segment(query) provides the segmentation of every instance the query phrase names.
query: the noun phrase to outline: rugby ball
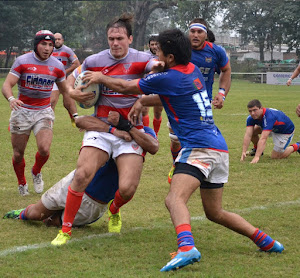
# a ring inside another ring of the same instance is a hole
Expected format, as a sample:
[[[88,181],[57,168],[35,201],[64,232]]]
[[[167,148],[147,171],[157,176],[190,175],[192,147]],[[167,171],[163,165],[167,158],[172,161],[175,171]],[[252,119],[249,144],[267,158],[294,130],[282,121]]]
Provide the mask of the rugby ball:
[[[77,104],[82,108],[86,109],[90,108],[94,106],[98,100],[100,94],[99,85],[100,84],[92,84],[86,88],[82,89],[82,92],[91,92],[94,94],[94,98],[87,101],[83,103],[77,101]],[[85,71],[81,73],[80,73],[76,79],[74,84],[74,88],[85,84],[86,83],[82,81],[82,79],[85,73]]]

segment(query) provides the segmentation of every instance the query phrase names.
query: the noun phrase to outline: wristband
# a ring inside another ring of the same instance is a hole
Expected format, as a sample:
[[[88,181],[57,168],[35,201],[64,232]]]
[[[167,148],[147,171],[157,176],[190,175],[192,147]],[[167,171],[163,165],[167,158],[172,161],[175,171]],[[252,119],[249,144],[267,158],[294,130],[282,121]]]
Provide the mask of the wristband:
[[[223,101],[225,101],[225,97],[226,99],[225,94],[225,89],[223,88],[219,88],[219,90],[218,94],[222,95]]]
[[[290,77],[288,80],[292,81],[293,79]]]
[[[7,100],[10,102],[16,98],[14,96],[10,96]]]
[[[109,133],[113,134],[116,129],[116,128],[110,125],[109,128],[108,133]]]
[[[131,123],[131,122],[123,118],[121,114],[120,113],[119,121],[117,125],[116,126],[117,129],[122,130],[129,132],[134,126]]]
[[[77,116],[78,118],[78,113],[74,113],[73,115],[72,113],[72,117],[75,119]]]

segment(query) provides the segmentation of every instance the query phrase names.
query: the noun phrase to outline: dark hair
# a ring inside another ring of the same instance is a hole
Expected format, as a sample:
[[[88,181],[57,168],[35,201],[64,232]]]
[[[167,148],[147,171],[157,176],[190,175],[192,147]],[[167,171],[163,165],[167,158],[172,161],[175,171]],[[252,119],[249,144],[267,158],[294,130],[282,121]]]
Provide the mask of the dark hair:
[[[261,108],[262,106],[261,102],[259,100],[255,99],[253,100],[252,100],[248,103],[247,108],[252,108],[256,106],[256,107]]]
[[[111,22],[107,24],[106,29],[106,33],[108,33],[108,30],[111,28],[117,28],[121,27],[127,30],[127,35],[129,38],[132,34],[132,27],[133,15],[128,13],[124,13],[119,17],[114,18]]]
[[[207,40],[212,43],[214,43],[216,39],[215,40],[215,36],[213,32],[209,29],[207,31]]]
[[[150,44],[151,41],[156,41],[157,43],[157,40],[158,36],[156,35],[152,35],[154,36],[150,36],[148,43]]]
[[[161,51],[162,51],[165,57],[169,54],[173,54],[176,64],[181,64],[186,65],[190,62],[191,56],[191,45],[190,41],[187,36],[178,29],[169,29],[171,30],[166,30],[160,33],[158,37],[158,42],[160,46]]]
[[[193,23],[199,23],[205,25],[208,29],[208,25],[206,21],[202,18],[196,18],[192,20],[189,25],[191,25]]]

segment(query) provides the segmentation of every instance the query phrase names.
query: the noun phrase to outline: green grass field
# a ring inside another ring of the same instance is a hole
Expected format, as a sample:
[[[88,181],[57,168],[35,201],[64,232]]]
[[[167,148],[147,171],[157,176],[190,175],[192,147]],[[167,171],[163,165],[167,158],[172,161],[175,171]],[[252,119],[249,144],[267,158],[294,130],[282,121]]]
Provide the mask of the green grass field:
[[[73,230],[72,240],[67,245],[60,248],[51,247],[50,242],[57,235],[58,229],[45,227],[42,223],[0,219],[0,277],[157,277],[300,277],[300,241],[299,218],[300,192],[298,176],[300,155],[294,152],[287,160],[273,161],[269,158],[273,145],[270,138],[265,153],[257,165],[249,165],[250,157],[243,163],[239,162],[247,114],[246,106],[249,100],[256,98],[260,99],[264,106],[282,110],[294,121],[296,128],[294,142],[299,140],[300,132],[300,120],[295,113],[295,109],[300,100],[298,86],[287,87],[252,83],[240,80],[233,80],[231,90],[222,110],[214,110],[215,121],[228,143],[230,155],[230,178],[224,189],[223,205],[225,209],[239,213],[255,226],[259,227],[274,238],[284,244],[286,250],[281,254],[269,254],[257,252],[257,247],[248,239],[205,219],[199,193],[195,193],[188,202],[192,219],[192,229],[196,245],[202,255],[201,262],[170,273],[158,272],[170,259],[169,253],[177,250],[176,235],[167,210],[164,205],[164,199],[168,191],[167,175],[171,165],[166,115],[164,115],[161,129],[159,133],[160,149],[156,156],[147,155],[143,173],[139,187],[133,200],[122,208],[123,227],[120,235],[107,234],[107,215],[90,226]],[[9,133],[7,129],[10,111],[7,101],[1,96],[0,101],[0,138],[1,142],[0,163],[0,217],[12,209],[18,209],[39,201],[40,195],[34,193],[30,173],[36,151],[35,137],[31,136],[25,154],[27,179],[30,193],[29,197],[21,197],[18,192],[16,179],[11,162],[12,152]],[[50,158],[42,170],[46,190],[75,168],[83,134],[71,126],[68,114],[60,102],[56,109],[56,118]],[[91,114],[93,111],[79,110],[79,114]]]

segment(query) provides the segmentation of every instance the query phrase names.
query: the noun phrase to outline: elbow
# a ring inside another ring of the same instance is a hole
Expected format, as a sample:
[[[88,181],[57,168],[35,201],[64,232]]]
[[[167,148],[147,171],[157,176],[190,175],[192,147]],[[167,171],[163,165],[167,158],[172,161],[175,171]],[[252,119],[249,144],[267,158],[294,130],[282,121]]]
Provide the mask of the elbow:
[[[152,145],[151,148],[149,148],[148,152],[152,155],[154,155],[158,152],[159,148],[159,144],[157,141],[154,145],[153,143],[153,147]]]

